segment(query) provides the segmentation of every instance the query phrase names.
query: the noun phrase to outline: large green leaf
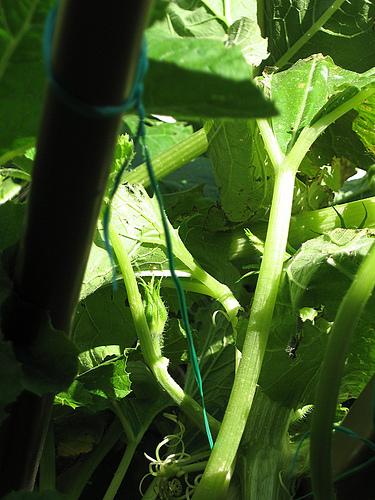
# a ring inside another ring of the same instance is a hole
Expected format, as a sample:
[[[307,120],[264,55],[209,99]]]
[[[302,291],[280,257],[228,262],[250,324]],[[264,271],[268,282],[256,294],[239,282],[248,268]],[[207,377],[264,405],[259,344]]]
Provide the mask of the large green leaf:
[[[152,119],[148,118],[145,123],[146,127],[146,137],[147,147],[151,157],[152,158],[167,150],[171,147],[189,137],[193,134],[193,127],[183,122],[167,122],[156,119]],[[133,136],[135,136],[139,122],[139,117],[135,115],[129,115],[124,117],[124,122],[131,130]],[[135,165],[134,161],[131,166],[133,169]],[[138,162],[143,161],[143,157]]]
[[[91,409],[93,411],[100,411],[107,408],[111,408],[111,401],[124,399],[131,392],[129,375],[126,370],[126,360],[119,346],[113,345],[103,345],[84,352],[79,355],[80,366],[79,373],[75,380],[66,392],[62,392],[57,395],[55,399],[56,403],[69,406],[73,408],[84,407]]]
[[[350,230],[336,229],[326,235],[318,237],[303,244],[300,250],[287,263],[284,276],[273,321],[273,326],[265,357],[259,382],[263,390],[273,399],[291,407],[301,404],[311,404],[314,400],[314,394],[321,362],[329,336],[329,329],[334,319],[340,302],[349,286],[361,261],[371,247],[374,236],[369,230]],[[372,313],[375,299],[371,299],[357,327],[346,362],[345,374],[340,393],[340,401],[357,396],[370,379],[375,369],[375,342],[373,337],[374,321]]]
[[[16,203],[7,203],[0,206],[0,231],[1,235],[0,244],[0,250],[3,250],[8,247],[15,244],[19,239],[21,234],[22,226],[23,221],[25,213],[25,205]]]
[[[275,65],[294,43],[301,39],[302,45],[292,57],[290,63],[319,52],[332,55],[337,65],[360,72],[373,67],[375,52],[373,25],[375,13],[375,4],[366,0],[358,0],[351,2],[344,0],[322,0],[318,2],[311,0],[299,0],[292,2],[288,0],[272,0],[264,3],[265,9],[264,22],[264,33],[269,39],[269,49],[271,55],[268,61],[269,65]],[[317,21],[325,12],[328,18],[322,28],[316,32]],[[309,36],[304,36],[310,28],[314,29]],[[332,7],[340,7],[336,10]]]
[[[273,131],[283,152],[287,153],[293,145],[304,127],[309,126],[337,108],[359,92],[362,88],[375,83],[375,71],[372,69],[365,73],[360,74],[337,67],[330,57],[317,54],[307,59],[299,61],[287,70],[277,73],[266,75],[260,80],[266,91],[274,101],[279,111],[279,115],[270,119]],[[357,157],[363,155],[363,149],[357,140],[354,145],[358,151]],[[320,155],[318,144],[315,157]]]
[[[42,61],[41,40],[46,13],[53,3],[53,0],[5,0],[1,2],[0,17],[0,121],[3,125],[0,137],[0,157],[7,152],[8,156],[11,150],[15,150],[20,154],[30,146],[30,141],[24,139],[36,135],[38,122],[40,114],[44,82],[44,71]]]
[[[330,60],[320,55],[315,55],[309,59],[299,61],[292,67],[288,70],[273,74],[264,77],[263,84],[275,101],[280,114],[272,119],[272,127],[281,149],[285,153],[291,148],[301,131],[305,126],[309,125],[311,121],[328,99],[328,76]]]
[[[121,411],[129,423],[135,436],[144,433],[158,413],[168,406],[172,404],[170,397],[160,387],[152,374],[145,364],[141,361],[130,361],[128,364],[132,386],[132,393],[130,396],[119,403]]]
[[[375,162],[375,93],[370,98],[363,102],[357,109],[358,115],[353,122],[353,129],[360,138],[367,150],[371,153],[372,161]]]
[[[256,20],[256,2],[243,0],[175,0],[168,3],[164,10],[164,15],[159,17],[159,21],[155,27],[160,31],[166,33],[172,33],[178,36],[186,37],[209,38],[224,40],[227,30],[233,23],[242,18],[246,18]]]
[[[282,152],[287,154],[298,138],[302,130],[309,126],[357,93],[364,86],[371,85],[374,80],[374,71],[370,70],[362,75],[336,67],[331,58],[317,54],[305,60],[300,60],[289,69],[278,73],[266,74],[259,80],[278,108],[279,114],[269,119],[270,124]],[[273,179],[273,170],[256,125],[251,121],[217,122],[211,126],[209,134],[209,155],[213,165],[216,179],[220,192],[221,204],[229,220],[235,222],[241,222],[264,215],[264,209],[268,208],[272,197]],[[363,146],[351,129],[355,113],[334,123],[311,149],[300,167],[300,176],[297,180],[293,208],[294,212],[317,209],[327,205],[333,198],[333,192],[338,191],[346,179],[353,174],[355,167],[367,167],[371,161]]]
[[[213,165],[217,184],[219,188],[221,204],[229,220],[235,222],[248,220],[258,213],[262,213],[262,208],[268,207],[272,196],[273,180],[273,170],[266,155],[261,138],[254,122],[246,121],[228,121],[226,122],[215,122],[209,132],[209,148],[208,153]]]
[[[222,42],[210,39],[180,38],[162,35],[151,31],[148,36],[150,69],[146,77],[144,101],[147,111],[151,113],[172,115],[181,119],[197,117],[206,118],[227,118],[231,117],[242,118],[269,116],[276,113],[272,104],[265,100],[259,89],[251,82],[249,68],[245,61],[239,48],[235,47],[225,47]]]
[[[267,55],[267,42],[262,37],[256,19],[256,3],[217,0],[205,1],[193,1],[179,0],[168,4],[164,12],[164,16],[152,25],[148,32],[150,63],[150,71],[146,83],[145,101],[148,110],[153,111],[155,106],[162,105],[162,109],[154,112],[174,115],[179,117],[226,118],[230,117],[247,118],[254,116],[267,116],[275,112],[269,103],[265,103],[258,91],[250,81],[250,68],[245,61],[252,65],[258,65]]]
[[[123,349],[129,348],[135,343],[136,337],[131,314],[129,308],[125,305],[126,295],[121,285],[114,293],[112,286],[105,286],[98,289],[95,293],[91,294],[79,303],[75,317],[72,330],[72,338],[80,353],[81,352],[104,345],[119,345]]]

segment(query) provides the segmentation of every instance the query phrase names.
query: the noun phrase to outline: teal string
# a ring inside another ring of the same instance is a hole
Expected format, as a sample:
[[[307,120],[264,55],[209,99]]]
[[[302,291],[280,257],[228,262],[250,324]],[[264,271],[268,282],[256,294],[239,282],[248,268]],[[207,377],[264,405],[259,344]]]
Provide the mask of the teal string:
[[[66,106],[81,115],[92,118],[101,119],[120,115],[127,111],[137,108],[143,92],[143,82],[148,66],[147,51],[145,41],[141,47],[141,52],[132,88],[127,98],[118,105],[94,105],[84,101],[67,90],[64,82],[58,80],[53,72],[52,59],[52,53],[53,39],[59,4],[59,2],[50,10],[45,23],[43,39],[43,57],[47,78],[54,90],[56,95],[63,101]]]
[[[156,178],[149,153],[145,140],[146,135],[145,128],[145,110],[142,102],[140,99],[138,110],[140,120],[139,125],[139,135],[151,184],[158,203],[162,223],[165,237],[167,256],[172,279],[177,292],[183,327],[186,333],[188,344],[189,354],[202,405],[202,410],[205,428],[209,444],[211,449],[213,448],[213,440],[210,428],[206,409],[201,375],[188,315],[185,292],[182,287],[180,280],[177,275],[175,269],[172,240],[170,234],[168,221],[165,212],[164,204],[157,179]]]
[[[138,129],[134,141],[136,145],[139,141],[142,147],[152,188],[155,194],[158,204],[165,238],[167,254],[172,280],[176,288],[183,326],[186,333],[190,358],[201,401],[204,425],[210,448],[213,449],[213,440],[206,409],[203,388],[203,384],[188,315],[185,293],[175,270],[173,247],[167,218],[165,212],[164,205],[158,182],[155,175],[146,142],[145,111],[142,99],[144,78],[148,68],[147,49],[145,41],[142,45],[138,64],[132,89],[127,99],[117,106],[96,106],[85,102],[68,92],[64,86],[63,82],[58,81],[52,71],[52,43],[58,8],[58,4],[50,11],[46,21],[43,42],[43,52],[47,76],[50,83],[55,92],[68,107],[82,115],[94,118],[104,118],[119,115],[134,108],[137,110],[139,119]],[[106,205],[103,216],[103,229],[105,246],[111,262],[113,277],[112,282],[115,289],[116,287],[115,259],[109,236],[109,226],[111,214],[111,204],[119,186],[123,175],[130,162],[126,160],[117,174]]]

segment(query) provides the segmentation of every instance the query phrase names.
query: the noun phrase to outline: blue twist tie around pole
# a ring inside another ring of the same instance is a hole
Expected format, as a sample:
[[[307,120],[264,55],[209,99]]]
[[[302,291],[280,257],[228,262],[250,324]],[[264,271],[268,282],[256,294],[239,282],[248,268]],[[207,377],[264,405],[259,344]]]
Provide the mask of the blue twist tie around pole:
[[[118,105],[99,106],[90,104],[75,96],[65,89],[64,83],[57,80],[53,72],[52,63],[52,53],[53,39],[59,3],[57,3],[55,7],[50,10],[46,20],[43,39],[43,56],[48,80],[54,89],[57,96],[59,96],[64,103],[73,110],[82,115],[93,118],[106,118],[123,114],[125,112],[138,107],[138,103],[143,93],[143,81],[148,68],[147,51],[145,41],[141,47],[141,52],[132,88],[129,95],[123,102]]]
[[[206,411],[202,379],[189,320],[185,293],[175,270],[172,241],[161,192],[155,175],[146,143],[145,111],[142,99],[144,78],[148,68],[147,49],[145,41],[142,43],[139,60],[133,85],[129,97],[117,106],[97,106],[87,103],[73,95],[65,89],[64,85],[55,78],[52,68],[52,44],[58,8],[58,4],[50,11],[46,21],[43,40],[43,55],[48,79],[55,92],[67,106],[79,114],[97,119],[119,115],[132,109],[136,109],[139,117],[139,123],[134,143],[141,143],[151,184],[158,203],[164,232],[168,260],[172,279],[176,288],[182,320],[182,324],[187,336],[189,354],[202,405],[202,411],[205,429],[210,448],[213,449],[213,440]],[[130,161],[125,161],[117,174],[106,205],[103,216],[103,229],[105,246],[110,259],[113,273],[113,286],[116,287],[115,259],[109,236],[110,211],[111,203],[121,182],[122,177]]]

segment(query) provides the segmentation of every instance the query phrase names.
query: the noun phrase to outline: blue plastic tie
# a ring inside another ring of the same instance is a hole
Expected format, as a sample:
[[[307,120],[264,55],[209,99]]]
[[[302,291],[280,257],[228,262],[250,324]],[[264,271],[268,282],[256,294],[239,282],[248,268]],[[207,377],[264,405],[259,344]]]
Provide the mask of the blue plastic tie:
[[[108,105],[101,106],[89,104],[66,90],[64,83],[57,80],[53,72],[52,63],[52,53],[53,39],[59,3],[57,3],[55,7],[51,9],[47,17],[44,31],[43,42],[43,56],[48,80],[55,92],[68,107],[82,115],[93,118],[106,118],[120,115],[129,110],[138,108],[138,104],[143,93],[143,81],[148,68],[147,51],[145,41],[141,47],[141,52],[132,88],[129,95],[123,102],[118,105]]]
[[[134,143],[141,143],[151,184],[158,203],[164,232],[168,260],[172,279],[177,292],[183,327],[186,333],[190,358],[201,401],[204,424],[210,448],[213,449],[213,440],[206,411],[202,379],[189,320],[185,293],[175,270],[172,241],[166,216],[162,197],[145,140],[146,134],[145,119],[146,115],[142,99],[144,86],[144,78],[148,68],[147,50],[146,41],[142,43],[139,60],[132,89],[127,99],[117,106],[96,106],[85,102],[73,95],[65,89],[64,85],[55,78],[52,69],[52,43],[58,8],[58,4],[50,11],[46,21],[43,42],[43,53],[48,79],[56,93],[68,107],[82,115],[94,118],[105,118],[122,114],[132,109],[136,109],[139,117],[139,123]],[[122,177],[129,164],[127,159],[118,171],[103,214],[103,229],[105,246],[110,259],[113,273],[113,286],[116,287],[115,259],[109,236],[109,226],[111,214],[110,206],[121,182]]]

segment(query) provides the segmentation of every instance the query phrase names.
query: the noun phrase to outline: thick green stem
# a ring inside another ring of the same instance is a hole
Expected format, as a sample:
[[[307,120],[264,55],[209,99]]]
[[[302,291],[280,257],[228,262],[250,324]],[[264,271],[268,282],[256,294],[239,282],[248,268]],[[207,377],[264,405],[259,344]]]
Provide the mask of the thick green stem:
[[[311,430],[310,451],[311,474],[314,496],[315,500],[330,500],[335,498],[333,486],[331,456],[332,430],[341,380],[343,375],[348,348],[352,337],[362,312],[371,294],[375,284],[375,243],[369,253],[360,266],[356,275],[350,287],[341,303],[331,330],[329,341],[321,369],[318,385]]]
[[[273,401],[259,389],[257,389],[241,444],[241,452],[237,464],[237,471],[239,472],[242,485],[242,498],[247,499],[289,500],[280,480],[281,475],[284,484],[286,480],[285,472],[289,465],[290,457],[288,427],[293,410],[282,405],[278,402]]]
[[[39,468],[39,491],[54,490],[56,486],[55,443],[54,431],[52,422],[50,422],[42,455]]]
[[[156,348],[155,344],[152,339],[145,314],[141,295],[139,291],[135,275],[128,255],[126,250],[123,246],[120,238],[111,225],[109,229],[111,242],[119,264],[127,292],[128,300],[134,323],[140,343],[144,359],[147,364],[153,373],[157,381],[172,399],[191,420],[195,424],[204,432],[204,426],[202,410],[201,406],[190,397],[183,390],[168,373],[168,368],[169,360],[161,355],[160,350]],[[213,434],[217,434],[220,424],[217,420],[212,417],[208,416],[211,429]]]
[[[292,216],[288,242],[296,248],[304,242],[321,234],[342,226],[342,220],[344,221],[346,228],[358,228],[362,227],[375,228],[375,197],[372,197],[338,205],[334,207],[329,207],[312,211],[306,211]],[[343,219],[340,221],[339,213]]]
[[[239,364],[231,394],[220,431],[204,474],[194,496],[194,500],[205,500],[210,497],[219,500],[224,499],[230,482],[230,471],[235,458],[251,407],[266,347],[282,269],[287,240],[294,188],[295,170],[281,168],[276,172],[273,197],[264,254],[253,302],[246,336],[243,347],[241,360]]]
[[[336,212],[333,207],[328,207],[321,209],[310,211],[304,211],[291,217],[288,242],[293,248],[297,249],[301,244],[310,239],[339,227],[343,227],[342,220],[344,221],[346,228],[375,228],[375,197],[371,197],[364,199],[346,203],[335,206]],[[238,260],[247,264],[257,256],[254,250],[248,243],[248,240],[242,228],[232,232],[230,236],[230,248],[228,254],[228,259],[234,261]],[[263,223],[258,223],[252,229],[253,233],[264,242],[267,226]],[[341,215],[342,221],[338,215],[337,212]],[[201,293],[206,293],[203,288]],[[188,284],[186,290],[190,290]],[[166,282],[162,283],[166,286]]]
[[[241,307],[231,290],[224,284],[214,278],[201,268],[183,244],[179,245],[178,244],[174,246],[174,250],[176,257],[190,269],[192,277],[204,285],[209,292],[210,296],[220,302],[226,311],[231,321],[234,321]]]
[[[258,119],[257,124],[263,140],[265,148],[275,169],[277,169],[281,164],[285,157],[273,132],[267,119]]]
[[[174,172],[184,165],[200,156],[206,152],[208,147],[208,143],[206,133],[203,128],[193,134],[188,138],[173,146],[166,151],[155,157],[152,161],[155,175],[158,180]],[[146,163],[143,163],[132,171],[128,172],[125,177],[126,181],[134,184],[138,183],[148,187],[150,184]]]
[[[311,40],[311,39],[324,25],[335,13],[342,5],[346,0],[335,0],[330,7],[328,7],[318,20],[314,22],[312,26],[299,38],[275,64],[276,67],[281,68],[288,63],[291,58],[307,43]]]
[[[137,447],[143,435],[143,434],[138,436],[138,438],[128,443],[125,450],[124,454],[119,465],[107,490],[102,500],[110,500],[114,499],[123,480],[133,457]]]

